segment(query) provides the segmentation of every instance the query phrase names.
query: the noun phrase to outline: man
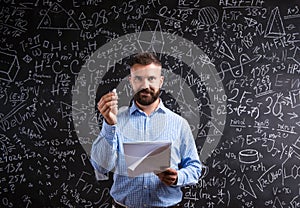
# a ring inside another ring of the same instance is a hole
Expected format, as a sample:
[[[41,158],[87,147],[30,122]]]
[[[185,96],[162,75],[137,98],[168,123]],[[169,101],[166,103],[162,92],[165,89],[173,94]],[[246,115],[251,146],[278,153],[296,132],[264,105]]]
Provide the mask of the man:
[[[118,113],[118,96],[114,91],[103,95],[98,103],[98,109],[104,118],[103,125],[100,134],[93,144],[91,155],[91,161],[95,169],[96,176],[102,176],[114,168],[114,182],[110,193],[114,201],[114,207],[131,207],[135,208],[148,207],[183,207],[179,204],[182,199],[181,187],[184,186],[197,183],[201,174],[201,166],[191,130],[186,120],[166,108],[159,97],[164,78],[161,74],[162,66],[160,62],[154,54],[150,53],[141,53],[134,56],[130,64],[130,75],[129,80],[135,94],[133,100],[132,104],[128,109]],[[171,166],[164,171],[159,173],[145,173],[136,177],[129,177],[126,173],[126,167],[124,157],[123,142],[138,141],[167,141],[172,143],[171,148]]]

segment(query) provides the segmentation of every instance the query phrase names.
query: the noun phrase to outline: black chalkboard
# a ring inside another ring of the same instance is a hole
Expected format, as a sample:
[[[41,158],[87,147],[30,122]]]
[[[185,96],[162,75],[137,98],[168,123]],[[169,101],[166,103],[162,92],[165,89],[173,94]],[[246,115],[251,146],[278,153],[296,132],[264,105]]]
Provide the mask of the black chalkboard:
[[[154,51],[162,59],[165,81],[162,91],[162,97],[167,107],[187,119],[193,132],[201,160],[204,165],[203,175],[198,184],[183,188],[184,194],[183,199],[184,207],[208,208],[227,207],[246,207],[295,208],[300,207],[300,59],[300,1],[244,0],[204,0],[186,1],[147,0],[113,1],[104,0],[66,1],[38,0],[34,1],[0,0],[0,150],[0,207],[111,207],[109,192],[113,177],[106,181],[96,181],[93,169],[89,161],[90,148],[102,125],[102,119],[95,107],[97,101],[104,93],[116,88],[120,98],[120,107],[128,106],[133,93],[127,81],[128,69],[127,61],[132,54],[141,51]]]

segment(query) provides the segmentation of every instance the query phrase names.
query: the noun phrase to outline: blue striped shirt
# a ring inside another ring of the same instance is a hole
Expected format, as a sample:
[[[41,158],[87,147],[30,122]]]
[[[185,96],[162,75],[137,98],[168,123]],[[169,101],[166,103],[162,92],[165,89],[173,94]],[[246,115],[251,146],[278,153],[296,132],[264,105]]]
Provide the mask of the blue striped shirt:
[[[170,206],[176,204],[182,200],[182,194],[181,187],[184,186],[197,183],[201,175],[201,170],[202,166],[200,162],[192,133],[187,121],[183,118],[166,108],[161,101],[158,108],[149,116],[139,109],[134,103],[131,107],[119,112],[118,117],[118,124],[110,126],[104,120],[101,132],[93,144],[91,152],[91,162],[95,170],[96,176],[99,180],[106,179],[105,175],[110,171],[114,171],[114,181],[110,193],[114,200],[126,206],[135,208],[148,207],[161,207]],[[123,153],[123,142],[133,142],[136,141],[162,141],[171,142],[171,162],[170,167],[178,171],[178,180],[176,185],[168,186],[162,183],[154,173],[145,173],[133,178],[128,176]]]

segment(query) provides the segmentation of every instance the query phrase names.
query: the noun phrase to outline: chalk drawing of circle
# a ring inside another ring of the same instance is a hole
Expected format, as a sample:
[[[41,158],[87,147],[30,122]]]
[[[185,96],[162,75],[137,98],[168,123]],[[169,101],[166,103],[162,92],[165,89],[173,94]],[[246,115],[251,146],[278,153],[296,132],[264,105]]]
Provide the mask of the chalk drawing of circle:
[[[95,102],[96,92],[103,77],[109,70],[110,66],[114,66],[125,58],[130,56],[136,53],[145,51],[154,52],[171,56],[183,62],[188,66],[196,73],[197,77],[201,77],[200,74],[206,74],[208,78],[205,81],[205,85],[211,90],[206,93],[214,93],[211,97],[216,96],[221,97],[225,97],[225,90],[214,64],[210,62],[208,56],[196,45],[192,42],[179,36],[165,32],[157,31],[141,31],[143,32],[127,34],[112,40],[102,46],[90,56],[78,74],[74,87],[72,102],[72,112],[74,127],[80,142],[87,154],[89,154],[93,141],[97,138],[99,131],[99,125],[97,121],[95,109]],[[207,126],[207,137],[201,148],[200,160],[204,162],[210,155],[220,141],[226,120],[226,113],[218,113],[219,105],[226,106],[226,101],[222,102],[210,98],[211,113],[210,124],[214,124]],[[152,37],[161,37],[165,41],[159,43]],[[175,47],[184,53],[181,54],[172,53]],[[193,95],[192,91],[189,95],[185,95],[189,100],[193,100]],[[133,50],[125,50],[128,46],[132,46]],[[143,40],[142,45],[138,40]],[[150,40],[148,43],[144,40]],[[147,43],[147,49],[144,48]],[[117,89],[121,87],[117,86]]]
[[[198,18],[199,20],[202,24],[210,26],[214,24],[218,21],[219,17],[219,13],[217,9],[214,7],[205,7],[201,9],[200,9],[198,13]]]
[[[254,149],[246,149],[239,152],[239,159],[241,163],[247,164],[251,164],[255,163],[259,161],[258,151]]]

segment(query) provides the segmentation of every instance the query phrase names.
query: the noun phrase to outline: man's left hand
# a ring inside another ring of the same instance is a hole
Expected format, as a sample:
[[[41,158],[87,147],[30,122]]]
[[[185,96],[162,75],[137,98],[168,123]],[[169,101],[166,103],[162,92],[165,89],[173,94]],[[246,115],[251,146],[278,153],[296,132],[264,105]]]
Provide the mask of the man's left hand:
[[[178,174],[176,170],[171,168],[166,169],[164,172],[158,173],[156,174],[163,183],[168,186],[175,185],[177,184]]]

